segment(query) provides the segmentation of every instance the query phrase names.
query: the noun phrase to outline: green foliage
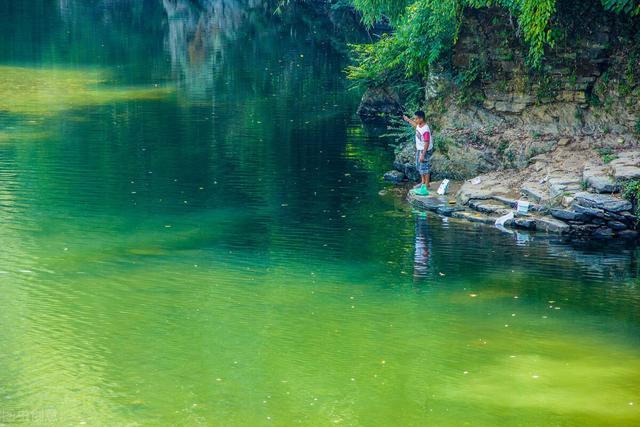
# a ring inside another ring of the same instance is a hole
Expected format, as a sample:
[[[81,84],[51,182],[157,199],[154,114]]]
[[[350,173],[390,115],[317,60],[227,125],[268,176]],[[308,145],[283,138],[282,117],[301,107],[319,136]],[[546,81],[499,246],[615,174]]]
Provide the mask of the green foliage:
[[[624,198],[632,202],[635,208],[634,210],[636,217],[640,217],[640,180],[630,180],[623,184],[623,189],[622,194]]]
[[[355,63],[347,69],[350,78],[368,85],[375,85],[391,83],[407,77],[424,76],[432,64],[446,56],[457,41],[465,8],[477,9],[489,7],[497,7],[507,10],[518,22],[514,32],[523,39],[528,49],[527,62],[533,69],[540,69],[545,48],[553,48],[556,40],[564,37],[562,31],[552,25],[557,13],[557,3],[561,0],[353,0],[354,7],[362,13],[364,23],[369,25],[386,18],[394,28],[394,33],[383,36],[372,45],[354,45]],[[596,2],[601,2],[605,9],[617,13],[640,15],[640,0],[590,0]]]
[[[481,82],[486,69],[486,64],[479,60],[474,58],[467,67],[460,70],[459,71],[454,80],[459,91],[457,100],[460,105],[465,105],[473,103],[483,102],[484,96],[480,90],[478,82]]]
[[[356,64],[346,69],[350,78],[370,85],[383,83],[409,77],[426,75],[429,65],[436,61],[456,42],[461,18],[461,0],[418,0],[409,4],[399,16],[392,15],[391,19],[396,31],[390,35],[383,35],[374,45],[361,45],[353,46]],[[354,0],[354,4],[363,14],[365,23],[371,23],[383,16],[385,10],[395,10],[396,1],[376,0]]]
[[[379,137],[384,138],[392,138],[396,144],[394,150],[397,155],[400,152],[405,144],[412,142],[415,136],[415,131],[412,127],[407,125],[404,121],[396,117],[389,118],[389,123],[387,127],[388,132],[386,132]],[[415,111],[417,108],[413,108]]]
[[[439,135],[435,135],[434,140],[434,149],[439,152],[448,159],[449,157],[449,151],[450,147],[455,143],[451,138],[445,136]]]
[[[591,92],[587,94],[586,100],[589,105],[593,107],[600,107],[602,104],[602,102],[596,93]]]
[[[605,8],[616,13],[623,13],[633,15],[640,15],[640,2],[637,0],[602,0],[602,3]]]
[[[509,146],[509,142],[505,140],[501,140],[497,148],[497,152],[499,155],[503,155],[506,151]]]
[[[536,92],[536,96],[538,101],[542,101],[551,99],[555,97],[557,93],[560,89],[560,80],[549,75],[545,75],[540,78],[538,88]]]
[[[617,155],[614,153],[612,149],[608,147],[603,147],[605,148],[600,148],[596,149],[597,152],[601,157],[604,163],[607,164],[616,159]]]

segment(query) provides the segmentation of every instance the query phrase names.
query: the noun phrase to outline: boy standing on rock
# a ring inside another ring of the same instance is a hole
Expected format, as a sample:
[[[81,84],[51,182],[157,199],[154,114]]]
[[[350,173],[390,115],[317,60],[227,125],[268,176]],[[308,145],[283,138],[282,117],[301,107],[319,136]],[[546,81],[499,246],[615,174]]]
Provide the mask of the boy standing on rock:
[[[433,143],[429,126],[425,122],[425,113],[422,111],[416,111],[413,120],[404,115],[403,120],[410,124],[416,131],[415,135],[416,153],[416,167],[421,177],[421,183],[412,190],[417,195],[425,196],[429,195],[428,189],[430,177],[430,159],[433,152]]]

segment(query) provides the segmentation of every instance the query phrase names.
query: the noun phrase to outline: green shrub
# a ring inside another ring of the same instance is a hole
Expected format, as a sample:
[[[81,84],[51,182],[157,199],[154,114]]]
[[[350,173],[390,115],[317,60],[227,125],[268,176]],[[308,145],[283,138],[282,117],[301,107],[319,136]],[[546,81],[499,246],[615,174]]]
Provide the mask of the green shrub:
[[[597,148],[596,151],[601,157],[601,158],[606,165],[617,158],[617,156],[610,147],[604,147],[602,148]]]
[[[527,63],[534,69],[541,69],[542,60],[546,48],[553,48],[557,40],[561,40],[564,28],[560,28],[556,25],[559,0],[352,0],[355,7],[362,15],[363,22],[369,26],[380,20],[388,20],[395,32],[385,35],[373,44],[353,46],[356,62],[347,69],[350,78],[360,81],[369,85],[393,83],[404,78],[415,76],[425,76],[432,64],[446,57],[456,43],[463,23],[462,17],[465,8],[476,9],[496,7],[506,10],[517,22],[505,36],[521,36],[527,48]],[[599,0],[608,11],[636,16],[640,14],[640,4],[635,0]],[[284,4],[289,0],[281,0]]]
[[[508,141],[504,140],[501,140],[497,148],[497,153],[501,155],[503,155],[506,151],[509,146],[509,145]]]
[[[540,102],[546,100],[553,99],[557,94],[560,88],[560,80],[548,75],[544,75],[539,80],[539,85],[536,94],[537,100]]]
[[[636,217],[640,217],[640,180],[631,180],[623,183],[623,189],[622,194],[624,198],[628,200],[633,204]]]
[[[458,72],[454,79],[455,82],[458,89],[457,99],[458,105],[465,105],[482,102],[484,98],[480,85],[487,72],[486,60],[477,58],[473,58],[467,67],[458,70]]]
[[[451,138],[440,135],[435,135],[434,140],[434,149],[441,154],[447,158],[449,158],[449,150],[452,144],[455,144]]]

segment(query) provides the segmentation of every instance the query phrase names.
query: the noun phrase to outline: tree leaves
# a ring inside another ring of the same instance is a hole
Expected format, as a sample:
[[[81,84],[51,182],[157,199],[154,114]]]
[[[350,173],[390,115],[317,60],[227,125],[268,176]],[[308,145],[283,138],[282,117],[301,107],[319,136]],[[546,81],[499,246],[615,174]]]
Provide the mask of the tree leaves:
[[[364,22],[372,26],[376,21],[387,18],[394,28],[394,33],[383,37],[370,47],[358,46],[354,48],[356,62],[347,70],[350,78],[361,81],[369,85],[382,84],[394,79],[425,75],[432,64],[442,58],[456,44],[462,20],[462,12],[466,8],[502,7],[517,19],[518,27],[517,32],[523,39],[528,48],[527,61],[532,68],[540,68],[546,48],[553,48],[555,40],[550,25],[556,13],[557,0],[353,0],[354,7],[362,13]],[[600,0],[604,8],[612,12],[628,14],[634,16],[640,15],[640,0]]]

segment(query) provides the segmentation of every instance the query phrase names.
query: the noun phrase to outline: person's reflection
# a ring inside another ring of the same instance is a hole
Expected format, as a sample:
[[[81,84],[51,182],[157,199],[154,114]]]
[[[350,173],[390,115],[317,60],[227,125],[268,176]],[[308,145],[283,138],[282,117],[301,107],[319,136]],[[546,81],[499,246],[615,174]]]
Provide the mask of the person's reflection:
[[[421,213],[416,216],[415,237],[414,273],[414,278],[423,278],[427,276],[429,270],[429,266],[432,243],[428,227],[427,217],[425,213]]]

